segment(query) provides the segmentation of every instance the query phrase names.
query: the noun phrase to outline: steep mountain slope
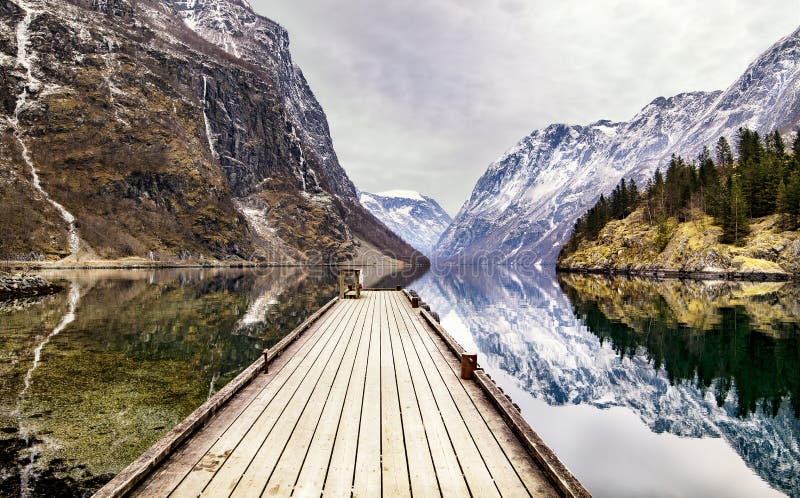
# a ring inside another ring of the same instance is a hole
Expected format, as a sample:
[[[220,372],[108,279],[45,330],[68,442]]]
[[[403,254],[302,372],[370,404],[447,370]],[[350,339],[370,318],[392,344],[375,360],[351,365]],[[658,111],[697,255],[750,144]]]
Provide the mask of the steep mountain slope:
[[[359,199],[362,205],[409,244],[426,255],[431,255],[434,246],[443,232],[453,220],[434,199],[413,191],[396,190],[373,194],[361,191]]]
[[[660,97],[649,104],[628,122],[599,121],[587,126],[555,124],[531,133],[490,166],[477,183],[471,195],[439,242],[434,256],[441,259],[466,261],[481,259],[530,263],[554,261],[576,218],[595,202],[601,193],[608,192],[624,177],[632,177],[642,182],[673,153],[692,156],[724,135],[730,139],[740,126],[748,126],[762,133],[777,129],[788,133],[800,120],[800,29],[781,40],[759,57],[727,91],[685,93],[667,99]]]
[[[44,1],[0,0],[0,75],[0,209],[7,224],[0,235],[0,258],[103,257],[147,256],[157,259],[196,257],[263,259],[286,262],[326,262],[352,258],[366,245],[404,260],[420,255],[360,206],[355,188],[340,166],[333,150],[325,115],[289,54],[286,30],[237,1],[183,2],[109,0]]]

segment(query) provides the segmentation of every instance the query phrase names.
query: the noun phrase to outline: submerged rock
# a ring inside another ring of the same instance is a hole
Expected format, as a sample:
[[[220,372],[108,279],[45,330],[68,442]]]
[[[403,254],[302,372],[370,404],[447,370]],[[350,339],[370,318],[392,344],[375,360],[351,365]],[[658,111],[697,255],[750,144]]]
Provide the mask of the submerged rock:
[[[56,293],[64,289],[61,285],[55,284],[40,276],[22,273],[11,274],[11,273],[0,272],[0,299],[6,300],[15,298],[41,296]]]

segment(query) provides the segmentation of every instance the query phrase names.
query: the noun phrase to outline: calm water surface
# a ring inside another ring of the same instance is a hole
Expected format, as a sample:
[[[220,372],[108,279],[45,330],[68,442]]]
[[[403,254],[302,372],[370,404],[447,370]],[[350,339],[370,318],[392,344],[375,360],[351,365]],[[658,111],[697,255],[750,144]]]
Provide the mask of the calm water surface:
[[[523,409],[523,415],[595,496],[739,496],[800,495],[800,287],[796,284],[761,284],[614,279],[490,268],[429,272],[411,284],[442,317],[442,323],[465,347],[479,351],[481,363]],[[293,328],[335,294],[335,276],[327,270],[219,270],[65,271],[46,274],[65,283],[67,291],[36,301],[0,304],[0,496],[88,494],[99,487]],[[365,279],[368,286],[408,285],[415,276],[385,276],[373,270]]]
[[[335,294],[335,277],[329,269],[294,269],[232,270],[228,269],[52,271],[43,275],[65,285],[66,291],[38,300],[0,302],[0,496],[77,496],[91,494],[251,363]],[[368,285],[408,284],[410,277],[385,277],[369,268],[364,282]]]
[[[479,361],[522,408],[524,417],[595,496],[800,496],[800,299],[800,285],[788,283],[740,283],[642,280],[514,271],[504,268],[432,271],[412,285],[442,318],[442,323],[465,347],[479,352]]]

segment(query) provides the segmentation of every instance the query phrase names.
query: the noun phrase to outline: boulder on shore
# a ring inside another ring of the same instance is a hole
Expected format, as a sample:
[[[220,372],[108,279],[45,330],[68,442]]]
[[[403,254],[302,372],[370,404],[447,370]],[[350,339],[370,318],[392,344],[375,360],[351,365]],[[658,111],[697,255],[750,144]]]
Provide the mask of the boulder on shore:
[[[36,275],[21,273],[10,273],[0,272],[0,299],[7,299],[11,298],[40,296],[55,293],[64,290],[62,286],[55,284],[40,276]]]

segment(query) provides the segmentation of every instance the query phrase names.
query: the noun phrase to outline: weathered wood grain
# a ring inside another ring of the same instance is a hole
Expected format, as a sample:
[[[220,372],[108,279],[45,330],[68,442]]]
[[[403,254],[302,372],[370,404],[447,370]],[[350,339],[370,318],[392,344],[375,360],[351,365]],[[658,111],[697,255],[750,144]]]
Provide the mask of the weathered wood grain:
[[[535,496],[589,496],[481,369],[475,371],[472,381],[459,378],[463,349],[425,310],[411,307],[414,297],[402,290],[364,290],[361,299],[333,300],[265,354],[270,366],[268,374],[261,371],[265,359],[254,362],[247,370],[99,492],[97,496],[123,496],[131,491],[138,496]]]

